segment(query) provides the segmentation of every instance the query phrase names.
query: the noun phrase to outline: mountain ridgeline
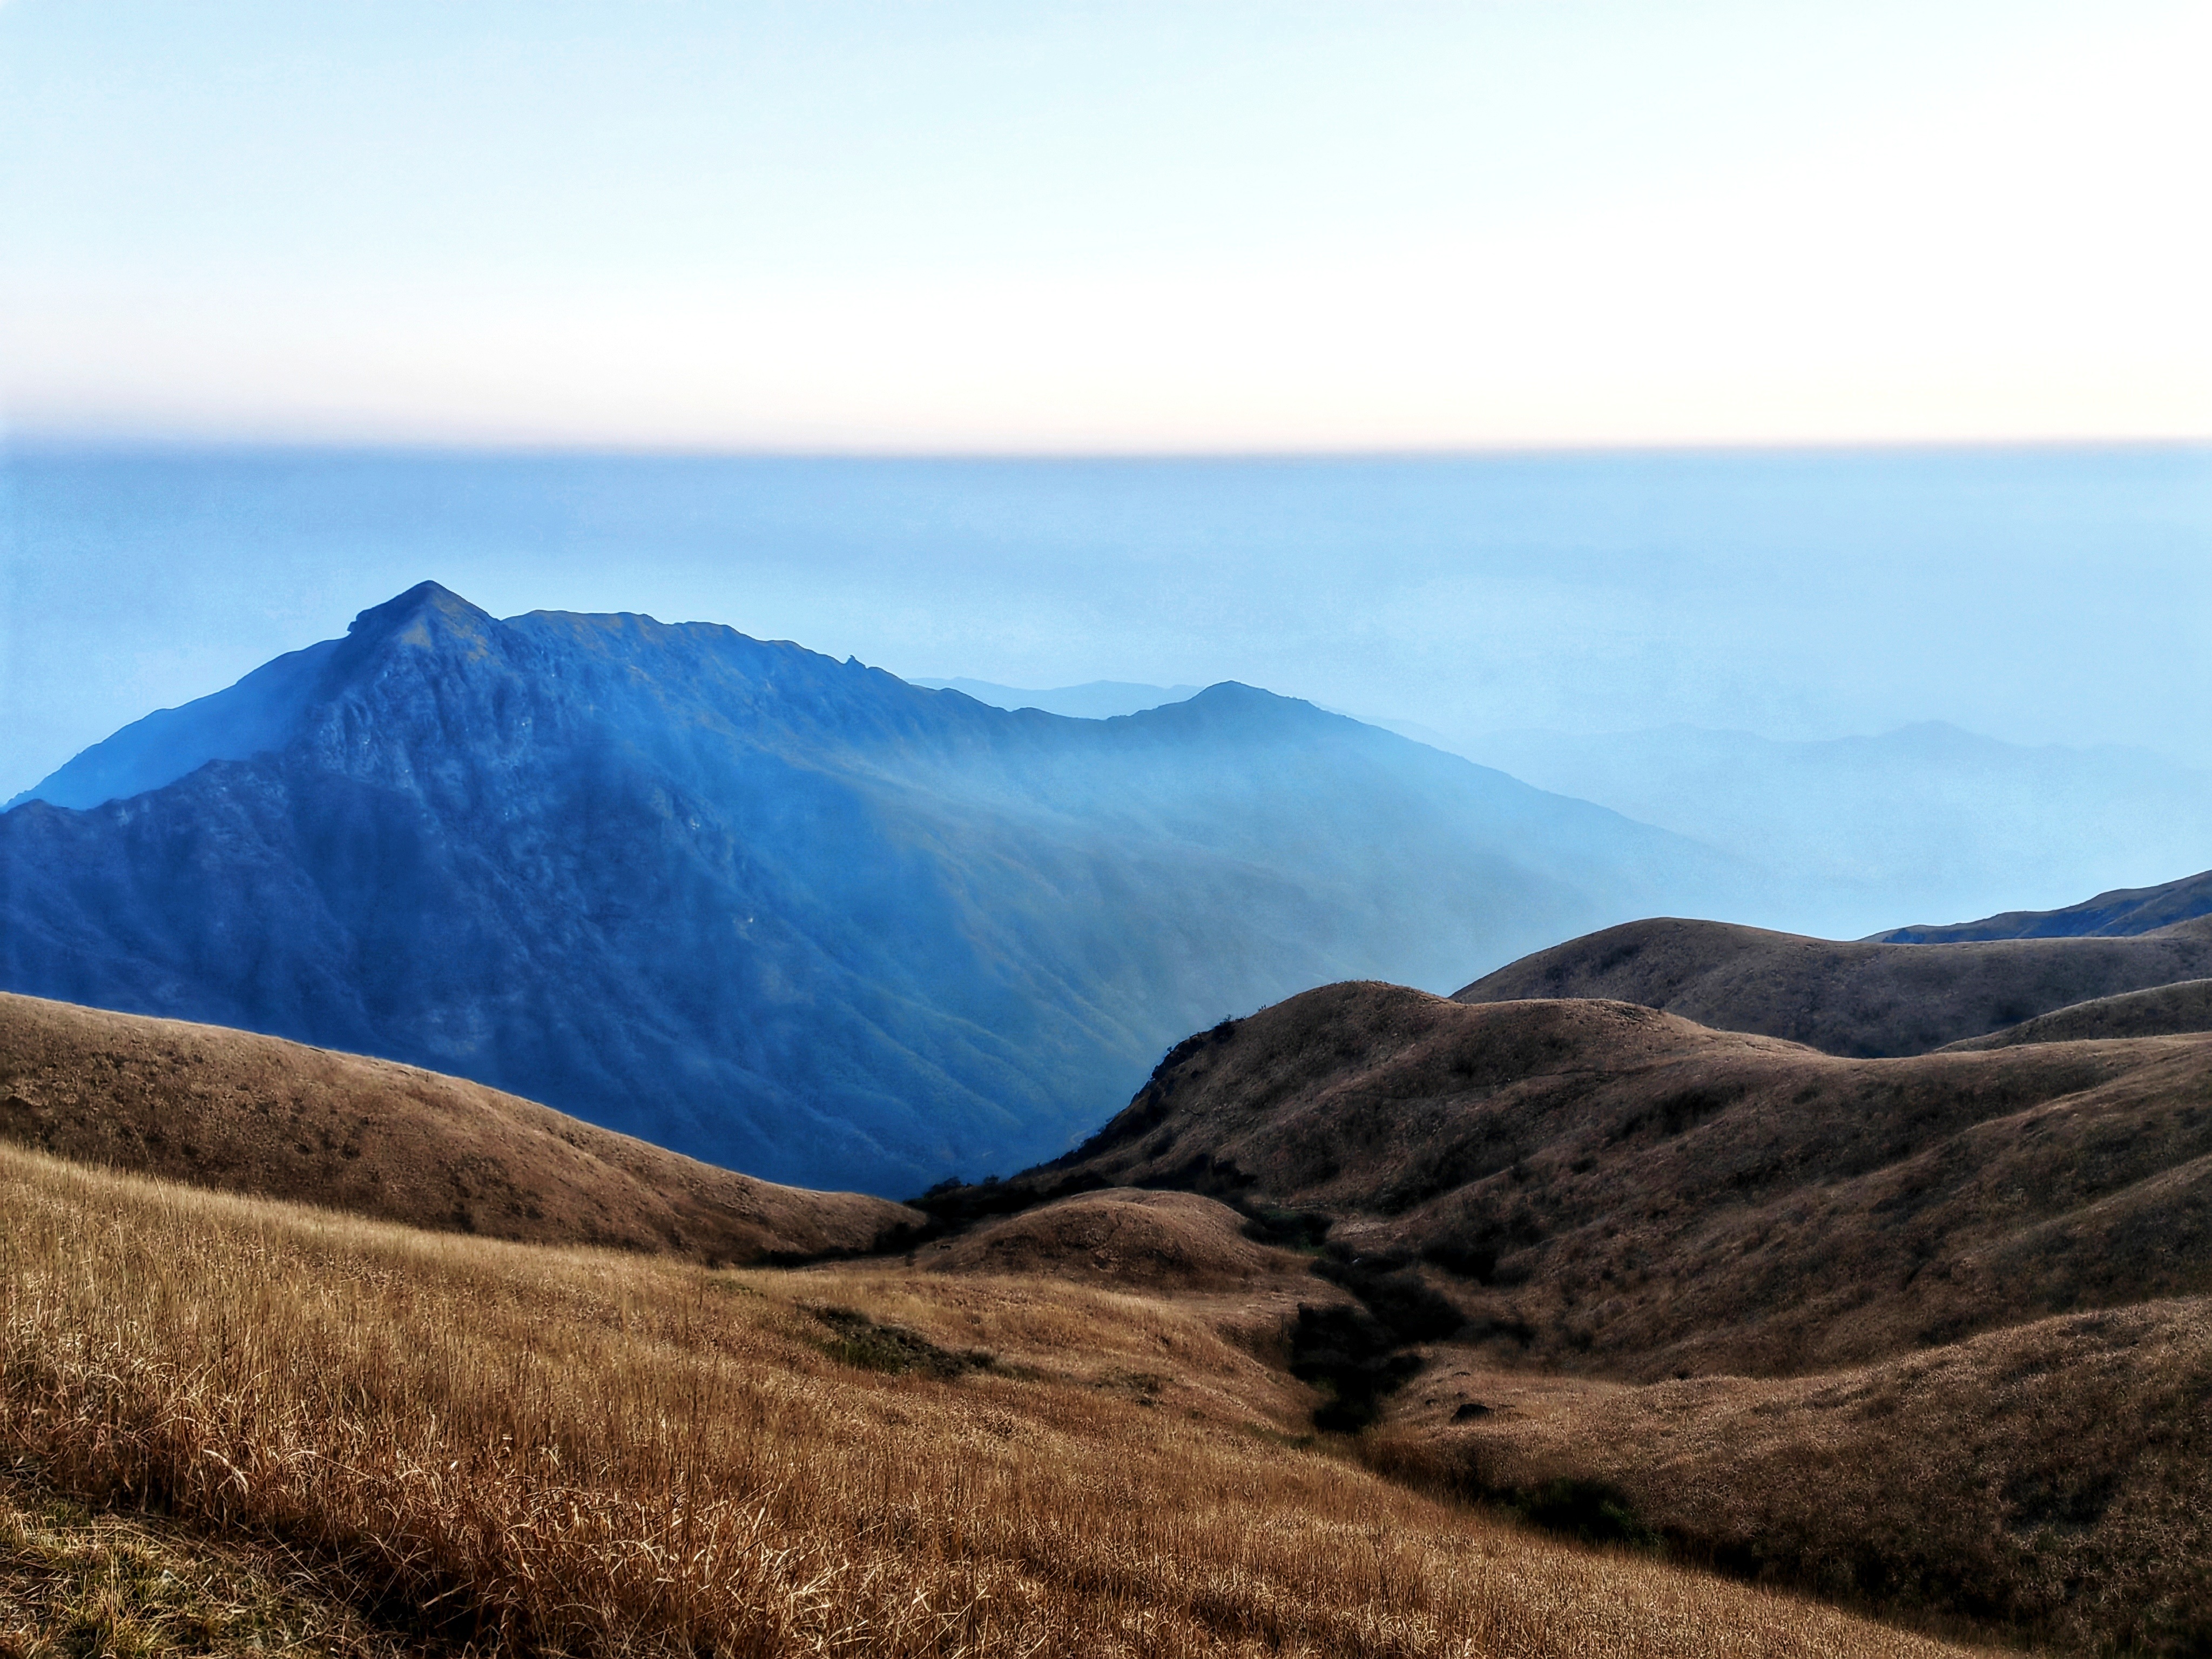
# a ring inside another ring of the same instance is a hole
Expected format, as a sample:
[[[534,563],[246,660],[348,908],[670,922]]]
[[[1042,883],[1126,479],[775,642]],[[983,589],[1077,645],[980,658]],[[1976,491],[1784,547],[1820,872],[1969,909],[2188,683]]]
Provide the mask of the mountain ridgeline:
[[[1838,1055],[1900,1056],[1988,1039],[2017,1028],[2016,1040],[2154,1035],[2208,1029],[2210,1003],[2179,988],[2212,975],[2212,872],[2149,888],[2117,890],[2051,912],[2011,912],[1972,922],[1896,929],[1862,941],[1834,941],[1707,921],[1653,917],[1558,944],[1492,972],[1454,994],[1466,1004],[1554,998],[1613,999],[1662,1010],[1713,1028],[1788,1038]]]
[[[1716,901],[1734,868],[1695,844],[1292,700],[1225,683],[1180,703],[1102,721],[1003,709],[720,627],[542,611],[501,621],[428,583],[360,616],[347,635],[275,661],[225,692],[146,719],[79,757],[0,817],[0,988],[100,1006],[239,1027],[455,1073],[670,1147],[775,1180],[894,1194],[1054,1155],[1112,1113],[1176,1037],[1320,981],[1375,975],[1443,989],[1476,964],[1666,904]]]

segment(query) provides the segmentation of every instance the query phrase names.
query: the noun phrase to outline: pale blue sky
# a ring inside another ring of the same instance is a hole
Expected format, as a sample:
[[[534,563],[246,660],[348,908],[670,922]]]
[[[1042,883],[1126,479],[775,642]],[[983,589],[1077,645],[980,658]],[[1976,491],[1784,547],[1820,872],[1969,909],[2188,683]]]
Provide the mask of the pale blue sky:
[[[802,449],[1164,450],[1956,437],[2185,435],[2212,432],[2207,8],[2154,3],[1572,3],[1249,5],[159,3],[9,0],[0,11],[0,390],[16,432]]]

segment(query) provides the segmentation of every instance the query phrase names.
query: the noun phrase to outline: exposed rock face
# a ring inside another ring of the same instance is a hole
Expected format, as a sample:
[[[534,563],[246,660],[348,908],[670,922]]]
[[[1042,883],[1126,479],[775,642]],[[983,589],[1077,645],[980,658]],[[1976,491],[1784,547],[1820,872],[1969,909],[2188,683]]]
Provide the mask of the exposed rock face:
[[[280,659],[230,691],[129,727],[44,784],[0,820],[0,988],[76,1002],[242,1027],[453,1072],[722,1164],[779,1180],[906,1194],[946,1173],[1009,1169],[1060,1151],[1108,1115],[1176,1035],[1322,980],[1375,974],[1443,988],[1476,963],[1727,884],[1732,872],[1692,844],[1294,701],[1226,684],[1182,703],[1104,722],[1006,710],[714,626],[541,612],[501,622],[430,583],[361,616],[346,638]]]

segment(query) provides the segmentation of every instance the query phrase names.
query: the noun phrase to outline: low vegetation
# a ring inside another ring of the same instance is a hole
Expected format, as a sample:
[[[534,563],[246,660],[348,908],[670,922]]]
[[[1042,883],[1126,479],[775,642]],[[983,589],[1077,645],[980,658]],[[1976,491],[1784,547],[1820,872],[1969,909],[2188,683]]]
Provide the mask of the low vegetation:
[[[714,1167],[471,1082],[399,1064],[206,1024],[140,1017],[0,992],[0,1138],[73,1158],[232,1191],[312,1202],[422,1227],[549,1243],[598,1243],[714,1261],[743,1261],[868,1248],[921,1216],[878,1198],[782,1187]]]
[[[1437,1347],[1419,1380],[1393,1400],[1388,1422],[1361,1445],[1375,1466],[1436,1489],[1505,1504],[1571,1535],[1656,1541],[1675,1556],[1900,1615],[1943,1615],[2076,1652],[2198,1655],[2212,1650],[2212,1302],[2193,1298],[2047,1320],[1849,1371],[1782,1379],[1707,1377],[1639,1387],[1487,1368],[1474,1352]]]
[[[1823,1607],[1626,1554],[1577,1548],[1386,1480],[1303,1432],[1315,1398],[1186,1304],[1044,1278],[933,1273],[896,1262],[778,1272],[436,1234],[66,1164],[23,1149],[0,1148],[0,1461],[44,1495],[16,1508],[9,1642],[21,1653],[68,1651],[82,1593],[12,1587],[115,1570],[121,1607],[148,1576],[131,1551],[185,1551],[177,1580],[217,1584],[203,1600],[268,1608],[269,1650],[311,1638],[297,1606],[325,1609],[331,1647],[352,1627],[487,1652],[760,1655],[1930,1655],[1956,1650]],[[118,1520],[53,1519],[52,1493]],[[176,1646],[252,1645],[222,1629]]]
[[[1626,923],[1534,952],[1461,989],[1455,1000],[1474,1003],[1537,999],[1614,999],[1656,1008],[1713,1028],[1782,1037],[1842,1056],[1872,1057],[1916,1054],[1996,1031],[2084,1001],[2212,975],[2212,920],[2198,914],[2146,932],[2115,936],[2014,937],[1908,944],[1896,938],[1837,942],[1714,921],[1660,918]],[[1940,930],[1901,930],[1917,939],[1943,936]]]
[[[1794,1376],[1875,1362],[2069,1311],[2212,1293],[2212,1035],[2021,1046],[1978,1053],[1849,1060],[1768,1037],[1713,1030],[1632,1004],[1568,1000],[1464,1005],[1400,987],[1354,983],[1318,988],[1178,1047],[1131,1106],[1070,1158],[998,1184],[1000,1204],[1077,1186],[1183,1187],[1232,1199],[1263,1229],[1282,1213],[1325,1219],[1323,1267],[1413,1342],[1486,1332],[1492,1363],[1642,1382],[1716,1375]],[[1436,1328],[1425,1297],[1443,1297],[1457,1315]]]
[[[0,1474],[0,1659],[85,1659],[178,1654],[275,1656],[276,1659],[395,1659],[413,1645],[325,1592],[310,1568],[264,1545],[219,1540],[147,1515],[96,1514],[16,1474]]]

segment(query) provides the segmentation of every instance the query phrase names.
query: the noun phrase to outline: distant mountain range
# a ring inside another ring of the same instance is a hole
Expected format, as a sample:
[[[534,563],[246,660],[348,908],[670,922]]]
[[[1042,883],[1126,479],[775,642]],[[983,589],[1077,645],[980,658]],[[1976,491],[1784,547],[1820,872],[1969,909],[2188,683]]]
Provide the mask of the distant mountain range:
[[[1897,926],[1899,917],[1941,921],[2027,902],[2059,904],[2073,896],[2212,865],[2212,775],[2141,749],[2016,745],[1930,721],[1869,736],[1799,743],[1681,726],[1599,735],[1523,730],[1459,739],[1396,723],[1390,728],[1507,772],[1538,787],[1595,802],[1707,843],[1760,869],[1765,883],[1732,919],[1844,939]]]
[[[1188,699],[1202,689],[1190,684],[1164,687],[1134,683],[1103,680],[1053,689],[1032,690],[966,678],[949,679],[915,679],[908,683],[929,689],[954,690],[994,707],[1009,709],[1031,708],[1073,718],[1102,719],[1132,714]]]
[[[2212,914],[2212,870],[2150,887],[2109,890],[2079,903],[2046,911],[2009,911],[1972,921],[1938,926],[1914,926],[1893,929],[1874,937],[1881,941],[1895,943],[1952,943],[2021,939],[2131,937],[2166,929],[2174,924]]]
[[[1441,989],[1548,941],[1655,909],[1722,906],[1740,872],[1708,848],[1299,702],[1231,683],[1124,719],[1012,711],[719,627],[540,611],[501,622],[428,582],[358,617],[347,635],[279,659],[213,697],[149,716],[74,759],[0,817],[0,988],[99,1006],[206,1021],[428,1065],[769,1179],[903,1194],[945,1175],[1011,1169],[1059,1152],[1111,1114],[1175,1037],[1322,981],[1378,976]]]

